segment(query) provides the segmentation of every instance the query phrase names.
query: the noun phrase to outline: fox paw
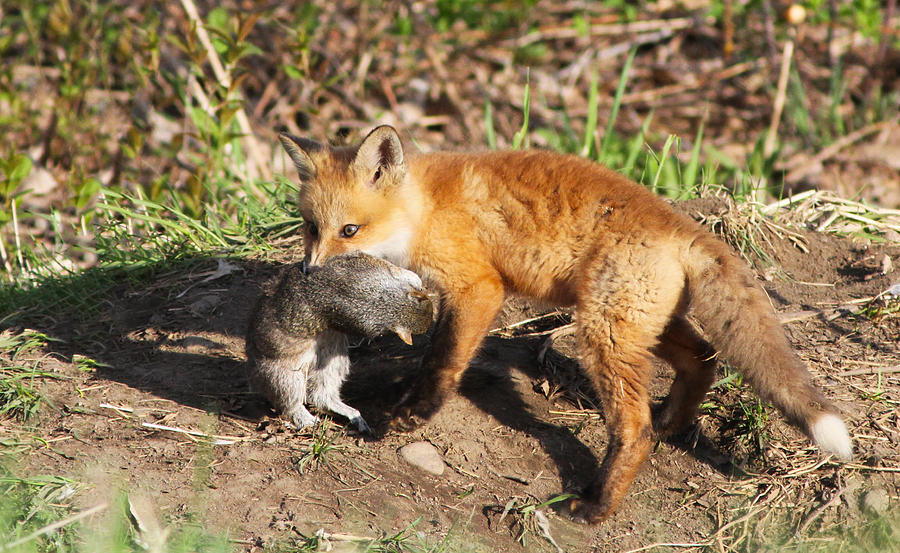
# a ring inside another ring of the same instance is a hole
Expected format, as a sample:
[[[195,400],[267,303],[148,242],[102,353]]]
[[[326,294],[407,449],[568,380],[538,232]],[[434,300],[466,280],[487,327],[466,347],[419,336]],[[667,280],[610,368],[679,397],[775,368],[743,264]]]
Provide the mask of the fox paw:
[[[421,400],[409,403],[405,402],[397,406],[393,411],[389,426],[391,430],[406,432],[412,431],[426,423],[437,410],[438,405],[434,400]]]
[[[608,509],[604,508],[600,503],[582,498],[573,498],[568,503],[568,507],[572,518],[577,521],[589,524],[597,524],[606,519],[609,514]]]

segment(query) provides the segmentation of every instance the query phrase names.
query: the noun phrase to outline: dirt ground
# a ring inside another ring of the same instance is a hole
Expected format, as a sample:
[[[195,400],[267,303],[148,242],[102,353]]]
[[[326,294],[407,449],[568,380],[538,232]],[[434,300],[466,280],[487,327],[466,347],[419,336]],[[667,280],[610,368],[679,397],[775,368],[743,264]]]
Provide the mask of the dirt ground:
[[[550,331],[568,322],[564,313],[514,325],[543,312],[511,299],[460,390],[426,426],[410,434],[389,433],[366,439],[336,423],[325,424],[325,438],[335,446],[320,463],[307,457],[316,434],[288,429],[246,385],[242,336],[248,311],[261,290],[273,284],[282,265],[298,259],[300,243],[285,242],[277,260],[228,260],[235,267],[216,273],[220,260],[202,259],[183,270],[160,275],[150,286],[122,283],[114,294],[104,298],[98,316],[62,312],[30,324],[58,340],[30,355],[44,369],[62,376],[44,381],[41,391],[52,402],[28,428],[8,429],[47,441],[26,459],[28,473],[67,474],[86,484],[85,506],[121,487],[146,497],[165,521],[200,513],[211,527],[227,531],[243,551],[259,551],[262,544],[319,530],[371,538],[400,532],[416,521],[413,538],[435,543],[446,535],[450,550],[517,551],[522,533],[526,551],[552,551],[526,508],[503,514],[505,507],[534,505],[591,481],[608,438],[589,389],[571,358],[572,336],[559,336],[541,356]],[[745,387],[721,386],[711,393],[697,427],[682,437],[658,444],[614,519],[593,528],[544,507],[551,534],[565,551],[627,551],[658,543],[732,542],[749,528],[740,522],[747,513],[758,518],[745,543],[762,547],[778,535],[757,535],[767,528],[802,527],[805,536],[866,515],[860,506],[872,490],[883,490],[896,506],[900,479],[900,375],[897,371],[900,318],[897,313],[865,318],[859,311],[900,278],[897,268],[885,274],[885,255],[898,264],[900,246],[880,246],[798,230],[810,253],[803,253],[787,235],[768,234],[770,251],[782,272],[759,268],[790,338],[824,390],[843,410],[855,441],[857,461],[845,466],[826,459],[772,409],[766,408],[762,425],[748,434],[740,406],[756,404]],[[353,349],[354,367],[343,397],[371,422],[382,421],[415,372],[429,337],[420,335],[411,349],[394,337],[360,344]],[[401,445],[424,440],[437,447],[446,469],[436,477],[406,464],[397,454]],[[702,199],[680,205],[685,212],[707,220],[732,209],[720,200]],[[227,437],[221,445],[174,431],[145,427],[149,423]],[[652,388],[658,399],[666,392],[671,371],[661,366]],[[98,362],[97,368],[86,372],[82,355]],[[896,371],[877,374],[885,366]]]

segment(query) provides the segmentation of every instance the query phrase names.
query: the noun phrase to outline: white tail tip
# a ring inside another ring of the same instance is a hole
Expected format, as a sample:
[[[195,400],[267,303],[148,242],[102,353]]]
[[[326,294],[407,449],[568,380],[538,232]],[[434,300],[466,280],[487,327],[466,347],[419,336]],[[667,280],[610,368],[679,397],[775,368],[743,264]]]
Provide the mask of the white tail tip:
[[[852,448],[852,444],[848,432],[844,423],[837,415],[831,414],[824,414],[814,423],[810,426],[811,437],[818,447],[825,452],[833,454],[843,461],[850,461],[853,455]]]

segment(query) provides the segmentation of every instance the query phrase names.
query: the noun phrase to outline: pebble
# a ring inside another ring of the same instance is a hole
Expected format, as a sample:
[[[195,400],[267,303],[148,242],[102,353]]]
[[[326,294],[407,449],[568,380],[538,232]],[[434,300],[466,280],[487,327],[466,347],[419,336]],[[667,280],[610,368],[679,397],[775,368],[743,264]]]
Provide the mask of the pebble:
[[[888,510],[890,499],[886,490],[882,488],[875,488],[865,493],[862,500],[864,510],[877,515],[882,515]]]
[[[414,466],[429,473],[440,476],[444,473],[445,465],[440,455],[435,447],[431,444],[423,441],[408,444],[400,448],[398,452],[402,459]]]

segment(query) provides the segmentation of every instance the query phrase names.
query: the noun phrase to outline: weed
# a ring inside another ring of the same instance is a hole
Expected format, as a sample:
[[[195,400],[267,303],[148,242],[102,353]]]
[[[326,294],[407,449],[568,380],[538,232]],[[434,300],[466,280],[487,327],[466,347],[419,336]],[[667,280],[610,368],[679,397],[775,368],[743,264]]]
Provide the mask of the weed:
[[[0,551],[7,551],[8,546],[14,547],[8,551],[26,551],[35,549],[25,549],[25,544],[32,541],[41,543],[45,551],[74,551],[77,543],[76,532],[70,527],[61,527],[50,533],[40,535],[39,530],[65,517],[73,506],[73,498],[79,485],[70,479],[57,476],[35,476],[27,478],[16,477],[5,465],[0,465],[0,493],[5,499],[0,504],[0,545]]]
[[[0,366],[0,418],[10,417],[20,421],[26,421],[37,413],[43,398],[32,386],[36,379],[47,378],[59,378],[57,374],[38,370],[36,362],[29,366],[14,363],[7,365]],[[4,350],[10,353],[11,360],[14,362],[18,356],[43,346],[49,338],[44,334],[34,331],[27,331],[14,335],[0,333],[0,350]]]
[[[894,293],[893,292],[895,287],[900,292],[900,286],[895,286],[873,298],[861,306],[861,308],[854,314],[865,318],[877,323],[889,318],[896,316],[900,311],[900,293]]]
[[[329,456],[336,452],[343,450],[345,447],[334,443],[341,434],[338,432],[327,432],[331,423],[329,419],[323,419],[313,430],[313,439],[309,446],[294,462],[295,465],[302,475],[307,468],[314,470],[320,466],[329,464]]]
[[[516,535],[516,539],[524,548],[529,534],[543,537],[555,545],[546,522],[546,517],[541,510],[548,506],[576,497],[572,494],[560,494],[542,502],[527,499],[513,498],[504,506],[496,524],[500,525],[508,515],[512,521],[510,525]]]
[[[521,147],[529,147],[529,122],[531,97],[530,90],[530,79],[526,78],[523,103],[523,121],[522,126],[518,132],[514,135],[511,147],[514,149],[518,149]]]

